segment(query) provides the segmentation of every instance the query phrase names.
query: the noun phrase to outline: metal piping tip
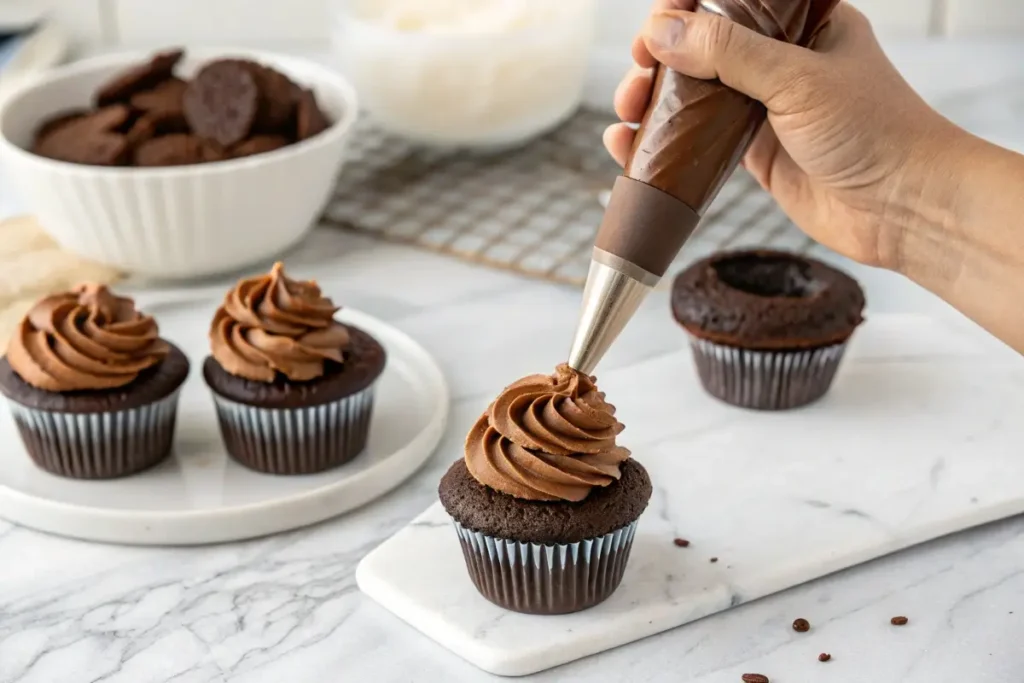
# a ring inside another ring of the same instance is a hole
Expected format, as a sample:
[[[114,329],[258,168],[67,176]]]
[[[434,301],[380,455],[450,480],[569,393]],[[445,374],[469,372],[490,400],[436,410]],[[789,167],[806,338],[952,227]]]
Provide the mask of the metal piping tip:
[[[595,258],[591,263],[584,291],[581,314],[568,359],[569,366],[584,374],[591,374],[635,313],[648,293],[658,284],[659,278],[631,264],[609,254],[598,253],[595,249]]]

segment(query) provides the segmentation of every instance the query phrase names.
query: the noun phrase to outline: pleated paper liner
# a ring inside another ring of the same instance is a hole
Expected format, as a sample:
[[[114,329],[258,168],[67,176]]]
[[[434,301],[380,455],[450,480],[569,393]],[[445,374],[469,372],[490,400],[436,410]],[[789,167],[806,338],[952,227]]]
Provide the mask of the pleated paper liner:
[[[690,344],[694,360],[703,386],[713,396],[729,404],[745,408],[768,411],[793,409],[813,403],[823,397],[830,389],[846,349],[846,343],[806,350],[780,351],[750,350],[713,343],[690,335]]]
[[[170,455],[174,433],[179,390],[161,400],[131,409],[96,413],[76,413],[54,412],[30,408],[13,400],[9,401],[11,412],[29,455],[38,466],[55,475],[78,479],[111,479],[136,473],[158,464]]]
[[[542,615],[566,614],[590,608],[606,600],[619,586],[626,567],[637,525],[637,521],[601,537],[570,544],[547,545],[500,539],[470,530],[454,521],[470,577],[482,596],[499,606],[517,612]]]
[[[365,449],[371,421],[374,397],[374,385],[342,399],[321,405],[302,408],[270,409],[238,403],[213,393],[222,436],[229,455],[244,466],[263,473],[281,475],[311,474],[327,470],[350,461]]]

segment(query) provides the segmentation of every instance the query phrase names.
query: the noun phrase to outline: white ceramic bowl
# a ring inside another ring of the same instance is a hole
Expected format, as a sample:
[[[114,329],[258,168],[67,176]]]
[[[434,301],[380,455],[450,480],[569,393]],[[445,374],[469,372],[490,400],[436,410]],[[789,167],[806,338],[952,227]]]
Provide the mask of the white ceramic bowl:
[[[333,0],[332,47],[341,69],[351,78],[367,111],[387,130],[420,144],[445,147],[499,148],[516,146],[562,123],[577,110],[582,100],[594,34],[595,12],[593,0],[510,0],[478,6],[480,15],[462,18],[461,24],[443,16],[445,12],[464,11],[473,4],[468,0],[395,4],[378,0]],[[389,16],[390,10],[416,12],[416,16]],[[439,23],[414,27],[435,18]]]
[[[331,196],[358,108],[356,92],[341,75],[308,60],[245,50],[190,50],[177,73],[187,76],[208,60],[229,55],[248,57],[278,69],[303,86],[312,88],[334,125],[320,135],[282,149],[255,156],[207,164],[161,168],[94,167],[51,160],[26,151],[36,127],[46,117],[66,109],[87,106],[99,84],[118,71],[149,56],[148,52],[99,57],[56,69],[10,95],[0,112],[0,153],[6,182],[14,184],[26,209],[34,214],[47,232],[64,247],[90,259],[148,277],[184,279],[232,271],[268,258],[300,240],[308,232]]]

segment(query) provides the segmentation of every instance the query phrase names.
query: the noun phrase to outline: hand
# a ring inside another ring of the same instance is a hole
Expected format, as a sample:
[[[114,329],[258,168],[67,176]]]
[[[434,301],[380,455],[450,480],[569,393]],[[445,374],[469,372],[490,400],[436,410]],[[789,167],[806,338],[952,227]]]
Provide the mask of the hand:
[[[766,104],[769,119],[745,157],[744,166],[774,198],[791,219],[813,239],[859,262],[898,269],[906,231],[948,190],[937,158],[955,145],[962,132],[931,109],[900,76],[881,49],[865,16],[844,2],[839,5],[811,51],[765,37],[711,13],[691,13],[697,0],[656,0],[654,12],[632,50],[637,65],[619,87],[615,103],[617,114],[627,123],[639,123],[651,98],[652,68],[659,62],[677,71],[702,79],[719,78],[723,83]],[[635,132],[624,123],[612,126],[605,134],[605,144],[619,164],[626,162]]]

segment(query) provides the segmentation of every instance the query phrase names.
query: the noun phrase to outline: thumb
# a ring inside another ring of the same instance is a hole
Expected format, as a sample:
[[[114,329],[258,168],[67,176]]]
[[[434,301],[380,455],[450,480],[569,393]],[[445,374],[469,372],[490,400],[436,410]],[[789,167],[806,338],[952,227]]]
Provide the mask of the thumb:
[[[704,12],[667,11],[655,14],[649,19],[642,35],[644,42],[656,60],[672,69],[696,78],[708,80],[717,78],[728,86],[761,102],[776,113],[784,113],[785,99],[801,95],[792,88],[806,81],[807,75],[818,71],[816,54],[812,51],[766,37],[715,13]]]

